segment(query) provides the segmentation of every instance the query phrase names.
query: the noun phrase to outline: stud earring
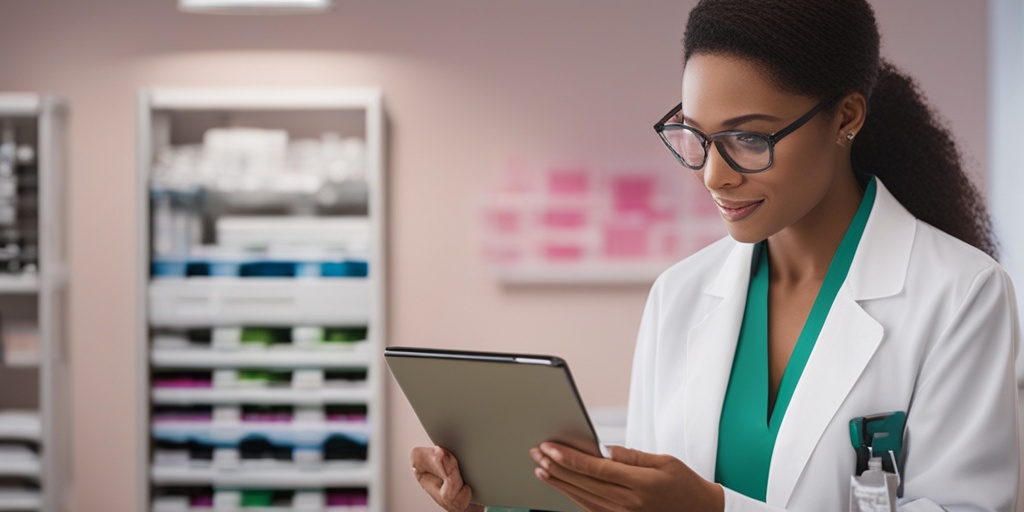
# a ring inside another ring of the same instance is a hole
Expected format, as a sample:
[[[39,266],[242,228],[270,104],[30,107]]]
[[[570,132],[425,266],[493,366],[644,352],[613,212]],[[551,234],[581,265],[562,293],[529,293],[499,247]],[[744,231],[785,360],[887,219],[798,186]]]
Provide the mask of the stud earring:
[[[849,141],[851,141],[854,139],[855,135],[853,132],[848,132],[846,135],[846,139]]]

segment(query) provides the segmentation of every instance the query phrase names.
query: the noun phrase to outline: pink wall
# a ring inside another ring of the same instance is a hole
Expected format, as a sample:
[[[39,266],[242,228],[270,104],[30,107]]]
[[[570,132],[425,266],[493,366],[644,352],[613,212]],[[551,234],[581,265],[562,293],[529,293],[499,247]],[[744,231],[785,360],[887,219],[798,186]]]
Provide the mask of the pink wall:
[[[73,104],[71,201],[72,313],[75,417],[75,511],[127,512],[135,508],[135,361],[143,340],[134,339],[135,172],[135,92],[141,86],[230,85],[378,85],[383,88],[390,125],[390,343],[556,352],[571,360],[585,399],[594,406],[625,403],[632,343],[646,291],[643,286],[595,287],[501,287],[478,261],[473,201],[486,176],[509,155],[539,160],[673,164],[649,128],[679,98],[679,42],[686,13],[694,1],[520,0],[509,2],[462,0],[341,0],[335,13],[313,17],[267,18],[208,17],[176,13],[173,0],[5,0],[0,7],[0,90],[26,90],[62,94]],[[980,167],[985,162],[986,54],[986,2],[963,0],[875,0],[889,56],[917,76]],[[409,511],[429,508],[409,474],[406,455],[411,446],[426,441],[404,399],[393,385],[390,394],[391,510]]]

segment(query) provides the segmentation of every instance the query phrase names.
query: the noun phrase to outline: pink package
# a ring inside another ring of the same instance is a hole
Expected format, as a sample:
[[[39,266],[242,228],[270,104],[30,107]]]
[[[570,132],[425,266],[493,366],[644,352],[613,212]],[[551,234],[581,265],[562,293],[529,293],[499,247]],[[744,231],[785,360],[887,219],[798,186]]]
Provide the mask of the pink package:
[[[654,205],[655,179],[654,175],[641,175],[636,175],[615,177],[611,181],[611,189],[613,214],[631,214],[640,213],[650,217],[654,212]]]
[[[579,229],[585,227],[587,220],[587,211],[580,208],[561,208],[553,207],[547,209],[542,216],[542,222],[543,226],[549,229]]]
[[[549,242],[544,244],[543,249],[543,257],[550,262],[573,262],[581,260],[584,254],[584,248],[578,244],[568,243]]]
[[[566,168],[553,168],[548,171],[548,191],[553,196],[571,196],[573,197],[585,195],[589,192],[589,171],[584,167],[568,167]]]

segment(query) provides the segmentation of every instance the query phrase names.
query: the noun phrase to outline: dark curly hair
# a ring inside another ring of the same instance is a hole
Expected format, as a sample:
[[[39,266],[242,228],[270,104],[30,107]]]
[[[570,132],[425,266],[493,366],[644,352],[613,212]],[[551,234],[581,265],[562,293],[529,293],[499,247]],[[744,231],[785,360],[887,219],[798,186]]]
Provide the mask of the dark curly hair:
[[[997,249],[991,222],[981,195],[965,172],[962,154],[949,130],[927,103],[914,80],[880,58],[880,38],[874,12],[866,0],[703,0],[691,11],[683,39],[684,65],[695,54],[722,53],[753,61],[780,90],[822,100],[838,94],[861,92],[868,98],[868,115],[852,149],[853,168],[863,178],[866,172],[877,176],[912,215],[996,257]]]

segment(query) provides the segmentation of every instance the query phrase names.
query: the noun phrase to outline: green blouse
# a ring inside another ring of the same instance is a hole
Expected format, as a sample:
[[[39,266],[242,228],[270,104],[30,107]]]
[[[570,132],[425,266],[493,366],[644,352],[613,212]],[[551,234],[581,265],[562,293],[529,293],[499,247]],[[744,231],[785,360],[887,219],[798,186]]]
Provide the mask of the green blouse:
[[[715,480],[727,488],[765,502],[770,464],[778,431],[794,391],[837,294],[847,275],[874,201],[876,185],[873,177],[869,182],[860,205],[835,254],[784,372],[773,408],[769,403],[768,348],[768,305],[769,271],[767,241],[760,242],[755,248],[745,309],[728,386],[723,405],[720,422]]]

